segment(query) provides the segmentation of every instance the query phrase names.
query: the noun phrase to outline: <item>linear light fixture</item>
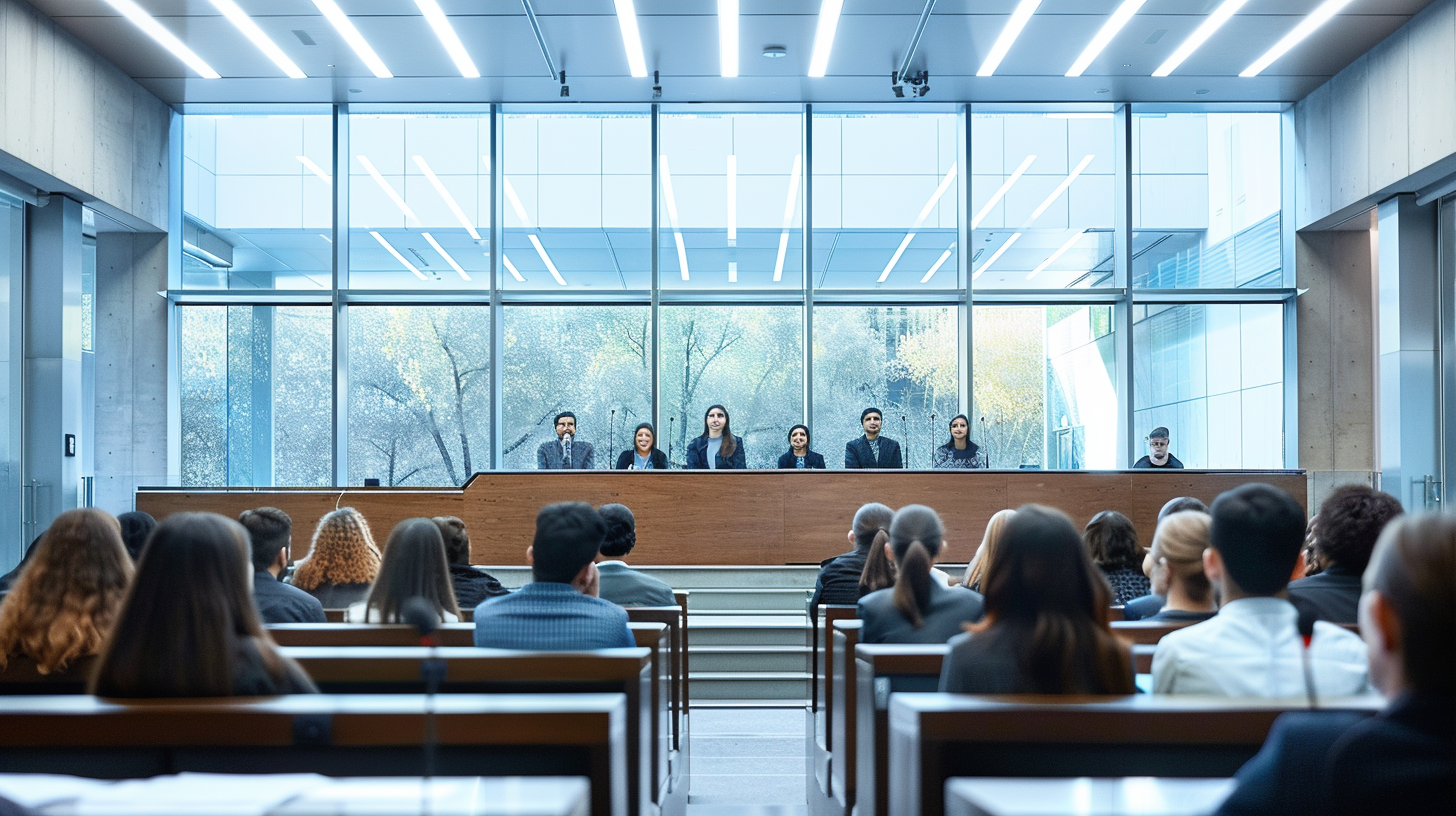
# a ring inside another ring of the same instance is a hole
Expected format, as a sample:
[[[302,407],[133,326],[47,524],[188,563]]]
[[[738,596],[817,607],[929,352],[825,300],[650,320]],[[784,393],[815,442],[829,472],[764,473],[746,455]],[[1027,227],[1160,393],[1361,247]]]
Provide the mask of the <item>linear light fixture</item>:
[[[283,52],[233,0],[211,0],[212,4],[289,77],[295,79],[306,78],[306,74]]]
[[[360,153],[357,157],[361,164],[377,184],[409,220],[419,221],[417,217],[413,211],[399,194],[381,174],[367,156]]]
[[[690,276],[685,245],[678,223],[678,214],[671,181],[670,169],[666,155],[660,155],[659,164],[664,202],[668,211],[670,224],[674,233],[674,237],[680,268],[681,280],[686,281],[690,280]]]
[[[559,285],[566,286],[566,282],[552,261],[535,233],[530,233],[528,237],[539,256],[547,268],[549,272]]]
[[[1349,4],[1352,0],[1328,0],[1308,15],[1289,33],[1238,76],[1245,78],[1250,78],[1256,76],[1278,59],[1306,38]]]
[[[509,202],[513,210],[522,224],[523,228],[529,229],[531,226],[530,220],[513,186],[508,178],[503,178],[504,191]]]
[[[738,265],[736,261],[728,262],[728,282],[735,283],[738,281]]]
[[[737,235],[737,218],[736,214],[737,200],[737,164],[736,155],[728,154],[726,162],[726,203],[727,239],[730,246],[736,245]]]
[[[647,76],[644,53],[633,0],[614,0],[615,8],[631,76],[640,78]]]
[[[524,283],[525,279],[515,266],[506,255],[502,254],[502,259],[503,263],[507,270],[513,277],[516,281]]]
[[[309,157],[302,155],[296,156],[296,158],[302,165],[326,183],[332,184],[332,179],[331,175]]]
[[[472,280],[468,274],[461,266],[438,242],[430,233],[426,232],[421,234],[426,240],[466,282]]]
[[[737,77],[739,73],[739,0],[718,0],[719,43],[720,49],[720,76],[727,78]]]
[[[1034,278],[1043,271],[1064,254],[1071,249],[1074,244],[1085,234],[1085,230],[1079,230],[1027,275],[1026,280],[1030,280]]]
[[[379,232],[370,230],[369,234],[391,255],[400,263],[415,275],[420,281],[427,281],[428,279],[420,270],[393,247]]]
[[[1109,112],[1056,112],[1044,114],[1044,118],[1051,119],[1074,120],[1110,119],[1113,118],[1113,114]]]
[[[207,79],[220,79],[221,75],[203,60],[177,37],[161,25],[148,13],[131,0],[106,0],[106,2],[130,20],[158,43],[198,74]]]
[[[922,278],[920,282],[922,284],[928,283],[932,278],[949,258],[956,247],[956,243],[952,242],[946,250],[945,250]]]
[[[992,76],[999,65],[1040,4],[1042,0],[1021,0],[995,42],[989,54],[976,73],[978,77],[987,77]]]
[[[781,281],[793,218],[796,207],[796,198],[800,185],[802,170],[802,154],[796,154],[790,176],[790,180],[773,278],[775,282]]]
[[[972,281],[976,280],[1006,252],[1023,234],[1019,232],[1015,232],[972,274]]]
[[[818,20],[815,39],[807,76],[814,78],[825,77],[844,0],[823,0]]]
[[[459,205],[421,155],[413,155],[413,160],[458,220],[474,240],[481,240],[481,236]]]
[[[902,241],[877,280],[878,283],[883,283],[894,268],[918,230],[922,225],[957,175],[957,165],[953,163],[948,172],[920,212],[911,228]]]
[[[1152,73],[1153,77],[1165,77],[1169,75],[1196,50],[1202,45],[1223,25],[1249,1],[1247,0],[1227,0],[1215,9],[1187,40],[1185,40],[1161,66]]]
[[[481,75],[440,6],[436,0],[414,0],[417,6],[464,78],[479,78]]]
[[[1066,77],[1080,77],[1094,59],[1109,45],[1112,40],[1148,0],[1125,0],[1114,12],[1066,73]]]
[[[312,0],[313,3],[377,78],[390,78],[394,76],[334,0]]]
[[[974,231],[990,212],[1005,196],[1014,185],[1025,173],[1037,158],[1035,154],[1029,154],[993,194],[971,220],[970,227]]]
[[[1068,175],[1031,214],[1023,226],[1028,226],[1038,218],[1064,193],[1091,162],[1095,158],[1095,154],[1087,154]]]

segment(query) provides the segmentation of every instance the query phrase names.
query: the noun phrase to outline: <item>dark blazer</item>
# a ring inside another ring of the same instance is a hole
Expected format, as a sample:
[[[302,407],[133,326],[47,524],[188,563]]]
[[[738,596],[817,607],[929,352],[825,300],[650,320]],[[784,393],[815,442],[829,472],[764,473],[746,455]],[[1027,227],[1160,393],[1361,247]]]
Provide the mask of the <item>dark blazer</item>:
[[[705,435],[693,439],[688,443],[686,455],[686,469],[708,469],[706,454],[709,438]],[[716,469],[747,469],[746,462],[746,456],[742,438],[736,435],[734,437],[736,447],[731,457],[725,459],[720,451],[715,458]]]
[[[813,607],[819,604],[853,604],[858,602],[862,596],[859,582],[868,556],[868,552],[857,549],[821,562],[821,568],[818,575],[814,592],[808,604],[812,615]]]
[[[372,587],[372,583],[348,583],[346,584],[321,584],[311,590],[303,590],[319,600],[324,609],[342,609],[359,602],[366,601]]]
[[[537,457],[537,469],[594,469],[594,449],[591,444],[580,439],[574,439],[572,447],[572,461],[569,466],[564,462],[562,446],[560,440],[554,440],[542,443],[538,448]]]
[[[468,608],[472,609],[487,598],[505,595],[510,593],[494,576],[468,565],[452,563],[448,565],[450,577],[458,606],[462,609]]]
[[[308,593],[279,581],[268,571],[255,571],[253,596],[261,621],[266,624],[279,623],[325,623],[326,619],[323,607],[319,599]]]
[[[654,447],[649,455],[649,460],[652,470],[665,470],[669,468],[666,456],[660,449]],[[621,452],[616,462],[614,469],[626,470],[632,468],[634,464],[635,449],[630,449]]]
[[[858,615],[863,622],[860,638],[861,643],[943,643],[963,631],[961,624],[980,620],[984,611],[984,600],[979,593],[961,587],[944,587],[931,578],[931,599],[921,627],[915,629],[893,603],[893,587],[871,593],[860,599]]]
[[[950,650],[943,663],[939,691],[966,694],[1022,694],[1039,692],[1032,678],[1023,671],[1020,658],[1027,634],[994,624],[985,631],[973,634],[964,633],[950,640]],[[1073,680],[1076,693],[1096,694],[1102,693],[1090,665],[1079,666]]]
[[[1334,563],[1322,573],[1293,581],[1288,585],[1289,599],[1299,612],[1299,627],[1301,632],[1307,634],[1312,632],[1314,622],[1320,620],[1336,623],[1357,623],[1359,598],[1362,590],[1362,577],[1360,573]]]
[[[808,469],[826,469],[826,464],[822,455],[812,451],[808,451],[805,456],[805,463]],[[778,465],[778,469],[797,469],[796,464],[796,457],[791,450],[779,456]]]
[[[864,436],[847,443],[845,454],[845,467],[852,469],[881,468],[886,469],[900,469],[904,467],[899,442],[882,435],[878,439],[880,456],[877,461],[872,456],[868,439]]]

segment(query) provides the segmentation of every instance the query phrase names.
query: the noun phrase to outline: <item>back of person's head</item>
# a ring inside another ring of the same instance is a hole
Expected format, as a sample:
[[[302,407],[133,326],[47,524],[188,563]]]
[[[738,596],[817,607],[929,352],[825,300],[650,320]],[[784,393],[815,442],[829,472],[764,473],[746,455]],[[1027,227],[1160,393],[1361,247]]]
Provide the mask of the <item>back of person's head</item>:
[[[1314,543],[1321,564],[1326,569],[1333,565],[1363,573],[1381,532],[1387,524],[1403,512],[1400,502],[1396,497],[1363,485],[1345,485],[1335,489],[1322,503],[1313,521]]]
[[[895,581],[893,599],[894,605],[916,629],[923,625],[923,616],[929,605],[932,591],[930,571],[943,546],[944,526],[934,510],[923,505],[907,505],[895,513],[889,531],[890,545],[895,554],[897,574]]]
[[[148,513],[137,511],[129,511],[116,517],[120,527],[122,540],[126,550],[134,562],[139,561],[146,541],[148,537],[157,525],[156,519]]]
[[[1249,483],[1225,492],[1216,498],[1210,510],[1211,519],[1209,543],[1222,559],[1227,579],[1247,596],[1274,596],[1285,589],[1302,546],[1306,524],[1304,511],[1296,501],[1285,492],[1264,483]]]
[[[0,607],[0,669],[5,668],[11,656],[20,655],[34,660],[41,674],[62,671],[75,659],[96,654],[115,622],[134,568],[123,546],[117,521],[104,511],[93,509],[68,510],[56,518]]]
[[[1007,522],[998,548],[996,565],[982,585],[987,616],[981,628],[1006,628],[1019,645],[1019,663],[1036,690],[1043,693],[1130,693],[1134,690],[1129,652],[1111,636],[1107,621],[1112,594],[1106,580],[1092,562],[1081,537],[1066,514],[1048,507],[1026,504]]]
[[[1193,511],[1208,513],[1208,506],[1202,501],[1194,497],[1183,496],[1172,499],[1165,503],[1159,512],[1157,520],[1160,522],[1173,513]]]
[[[852,532],[856,549],[862,551],[868,552],[875,548],[883,548],[884,544],[889,541],[889,529],[894,516],[894,511],[886,505],[879,503],[869,503],[860,507],[855,513],[852,523]]]
[[[1202,556],[1207,547],[1211,519],[1207,513],[1189,510],[1171,514],[1159,521],[1150,550],[1154,562],[1167,568],[1170,582],[1177,581],[1192,602],[1203,603],[1210,599],[1211,585],[1204,571]]]
[[[442,536],[448,564],[469,565],[471,556],[470,549],[470,542],[464,522],[457,517],[435,517],[431,520],[436,524]]]
[[[1093,562],[1104,570],[1115,570],[1123,568],[1137,569],[1142,562],[1144,554],[1138,540],[1136,529],[1131,520],[1119,512],[1108,510],[1097,513],[1085,527],[1083,537]]]
[[[320,521],[313,536],[309,553],[294,571],[293,585],[305,590],[312,590],[322,585],[371,583],[377,576],[380,564],[380,555],[366,519],[353,507],[344,507],[328,513]]]
[[[868,550],[859,581],[859,592],[861,596],[876,591],[894,586],[897,578],[897,568],[887,554],[884,544],[888,542],[888,532],[885,532],[883,543]]]
[[[442,620],[444,611],[458,617],[459,611],[448,570],[443,538],[435,521],[428,518],[412,518],[401,522],[394,527],[387,539],[379,572],[367,599],[368,618],[371,622],[401,623],[404,604],[412,598],[421,598],[432,606]]]
[[[996,512],[988,522],[983,538],[968,567],[963,582],[967,588],[975,588],[984,584],[986,576],[995,563],[997,550],[1004,533],[1005,525],[1015,516],[1016,510],[1007,508]]]
[[[255,572],[267,571],[274,563],[280,551],[289,546],[291,541],[291,518],[283,510],[273,507],[263,507],[244,511],[237,520],[248,532],[251,543],[251,561]]]
[[[606,531],[601,515],[586,502],[566,502],[545,506],[538,513],[532,548],[532,564],[533,580],[541,582],[571,583],[584,567],[592,562],[600,550]]]
[[[1398,519],[1390,523],[1380,536],[1363,577],[1364,591],[1378,593],[1394,612],[1398,625],[1398,641],[1401,667],[1406,684],[1418,693],[1437,695],[1449,699],[1456,696],[1456,516],[1428,513]],[[1362,614],[1361,631],[1367,641],[1384,635]],[[1372,679],[1382,686],[1377,664],[1372,660]],[[1362,613],[1370,612],[1373,605],[1368,597],[1362,605]]]
[[[605,536],[599,549],[600,555],[612,558],[623,558],[631,552],[636,542],[635,519],[630,509],[621,504],[612,503],[601,506],[597,510],[605,526]]]

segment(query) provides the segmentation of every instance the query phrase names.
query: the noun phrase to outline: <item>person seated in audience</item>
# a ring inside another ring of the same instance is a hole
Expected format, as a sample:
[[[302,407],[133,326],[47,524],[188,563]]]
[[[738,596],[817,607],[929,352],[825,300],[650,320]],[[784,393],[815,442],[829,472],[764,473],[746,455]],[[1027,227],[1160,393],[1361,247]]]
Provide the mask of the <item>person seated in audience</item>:
[[[647,469],[660,470],[668,469],[667,457],[656,445],[656,436],[654,426],[649,422],[642,422],[634,429],[634,444],[633,449],[621,452],[614,467],[619,470],[634,469],[643,470]]]
[[[525,553],[532,568],[533,582],[508,595],[483,601],[475,610],[475,645],[482,647],[539,650],[582,650],[635,646],[635,641],[627,625],[629,617],[621,607],[597,597],[599,576],[594,561],[605,537],[606,527],[599,513],[585,502],[570,502],[545,506],[537,515],[535,537]]]
[[[597,509],[605,526],[605,535],[600,547],[596,565],[599,578],[599,597],[621,606],[673,606],[677,604],[672,588],[663,581],[631,568],[622,559],[629,555],[636,543],[635,519],[630,509],[620,504],[607,504]]]
[[[985,577],[995,560],[997,550],[1007,522],[1014,517],[1016,511],[1008,508],[996,512],[988,522],[981,544],[967,567],[962,585],[975,591],[981,591],[985,581]]]
[[[822,455],[810,450],[810,435],[808,427],[802,424],[795,424],[788,433],[789,451],[780,456],[777,465],[778,469],[826,469],[826,464]]]
[[[896,565],[891,559],[885,546],[872,546],[866,555],[864,566],[859,578],[858,591],[860,599],[874,592],[893,587],[897,577]],[[888,527],[884,541],[888,545]]]
[[[1151,564],[1150,574],[1153,591],[1166,601],[1159,611],[1143,620],[1162,622],[1197,622],[1209,619],[1217,613],[1212,588],[1203,568],[1203,552],[1208,548],[1208,532],[1211,519],[1208,514],[1196,511],[1173,513],[1159,523],[1147,559]]]
[[[444,541],[438,526],[430,518],[413,518],[402,521],[392,529],[385,546],[381,566],[367,599],[348,606],[344,621],[356,623],[404,623],[403,610],[406,602],[414,598],[423,599],[434,611],[441,622],[451,623],[459,621],[459,608],[454,594],[446,561]]]
[[[944,527],[936,511],[922,505],[909,505],[896,512],[889,528],[889,542],[882,547],[896,564],[897,575],[894,587],[874,592],[860,599],[858,617],[862,620],[861,641],[868,643],[943,643],[960,631],[961,624],[980,619],[983,609],[982,596],[968,589],[948,587],[931,576],[932,563],[944,548]]]
[[[61,513],[31,552],[27,565],[0,606],[0,672],[13,676],[34,674],[80,683],[89,675],[94,658],[115,622],[133,573],[133,565],[123,546],[118,523],[108,514],[98,509],[76,509]]]
[[[44,532],[34,538],[27,548],[20,562],[9,572],[0,577],[0,593],[8,592],[12,588],[38,548],[44,536]]]
[[[1343,712],[1299,712],[1282,715],[1275,723],[1261,751],[1237,773],[1235,789],[1218,811],[1229,816],[1320,814],[1456,814],[1456,591],[1456,516],[1427,514],[1393,520],[1380,536],[1364,575],[1358,622],[1368,656],[1371,681],[1389,702],[1375,717]]]
[[[1057,509],[1027,504],[1005,524],[994,570],[988,572],[985,587],[985,617],[953,640],[941,672],[940,691],[960,693],[1130,694],[1135,690],[1129,649],[1112,636],[1108,622],[1110,593],[1106,582],[1092,561],[1071,520]]]
[[[686,469],[747,469],[746,454],[742,438],[734,434],[731,429],[730,418],[724,406],[715,404],[709,407],[705,413],[704,428],[702,435],[688,442],[685,465]]]
[[[1149,594],[1129,601],[1124,605],[1123,616],[1124,621],[1134,621],[1151,617],[1161,610],[1165,602],[1165,598],[1154,590]],[[1160,510],[1157,519],[1159,524],[1173,513],[1188,511],[1208,512],[1207,504],[1194,497],[1178,497],[1168,501]],[[1142,570],[1151,582],[1153,565],[1149,553],[1142,561]]]
[[[854,550],[823,560],[809,604],[811,615],[818,604],[855,604],[868,592],[861,580],[865,577],[867,558],[878,547],[882,561],[888,567],[888,561],[882,549],[889,539],[888,530],[894,514],[888,506],[878,503],[870,503],[861,506],[854,516],[848,538]],[[893,585],[894,575],[871,576],[884,584],[873,589],[880,589]]]
[[[493,576],[470,565],[470,544],[468,535],[463,521],[456,517],[435,517],[431,520],[437,525],[443,538],[450,578],[457,604],[462,609],[472,609],[487,598],[509,594],[508,590]]]
[[[1101,570],[1112,588],[1114,606],[1124,606],[1127,602],[1149,594],[1150,590],[1149,577],[1142,572],[1144,552],[1138,541],[1136,529],[1130,519],[1121,513],[1109,510],[1100,512],[1091,519],[1084,529],[1084,539],[1092,560]]]
[[[133,562],[139,562],[147,538],[157,525],[156,519],[148,513],[137,511],[130,511],[117,516],[124,545]]]
[[[89,691],[98,696],[120,698],[264,696],[318,691],[311,680],[295,662],[279,653],[260,623],[252,597],[248,533],[239,523],[212,513],[179,513],[165,518],[152,533],[117,621],[99,656]]]
[[[963,414],[958,414],[951,421],[949,425],[950,438],[946,443],[938,447],[934,453],[932,461],[932,469],[956,469],[977,468],[982,469],[988,467],[986,457],[979,445],[969,439],[969,418]]]
[[[291,546],[291,519],[283,510],[272,507],[262,507],[242,512],[237,521],[248,531],[251,542],[251,557],[253,568],[253,597],[258,609],[260,619],[264,624],[279,623],[322,623],[326,620],[322,605],[317,598],[293,586],[283,583],[280,577],[287,568]]]
[[[1377,539],[1388,522],[1402,513],[1401,505],[1394,496],[1362,485],[1346,485],[1335,489],[1322,503],[1313,521],[1315,533],[1314,544],[1318,560],[1325,568],[1317,574],[1295,580],[1289,584],[1289,599],[1299,611],[1300,631],[1309,634],[1316,619],[1338,624],[1356,623],[1361,587],[1361,578]]]
[[[366,519],[351,506],[331,511],[321,519],[315,531],[308,556],[296,566],[293,576],[293,585],[316,597],[326,609],[341,609],[366,599],[380,568],[380,555]]]
[[[1303,508],[1287,494],[1267,484],[1249,483],[1221,494],[1212,506],[1208,548],[1203,555],[1205,574],[1218,589],[1222,604],[1216,617],[1165,635],[1157,645],[1152,666],[1153,686],[1156,693],[1203,694],[1242,697],[1327,697],[1363,693],[1368,687],[1364,649],[1358,636],[1326,622],[1317,623],[1307,648],[1297,629],[1298,612],[1287,599],[1287,583],[1302,545],[1305,523]]]

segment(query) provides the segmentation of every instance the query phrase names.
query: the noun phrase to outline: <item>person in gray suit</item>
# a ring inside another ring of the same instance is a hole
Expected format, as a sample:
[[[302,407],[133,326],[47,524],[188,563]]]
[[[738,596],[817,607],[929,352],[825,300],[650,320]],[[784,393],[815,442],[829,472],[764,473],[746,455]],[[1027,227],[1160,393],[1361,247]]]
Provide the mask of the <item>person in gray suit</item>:
[[[594,450],[592,444],[576,439],[577,421],[575,414],[567,410],[555,416],[555,431],[558,441],[542,443],[537,452],[537,469],[594,469]]]
[[[673,606],[677,603],[671,587],[662,581],[630,568],[621,559],[630,553],[636,542],[635,519],[629,508],[620,504],[607,504],[597,509],[606,526],[606,533],[600,548],[597,567],[599,578],[599,597],[622,606]]]

